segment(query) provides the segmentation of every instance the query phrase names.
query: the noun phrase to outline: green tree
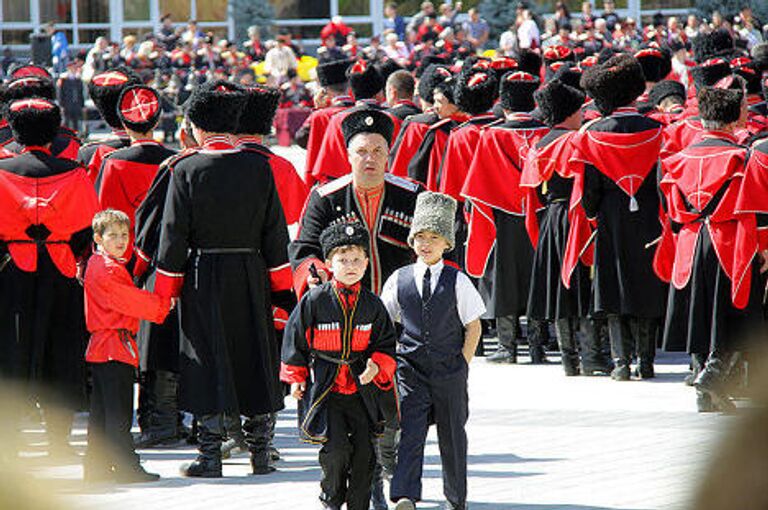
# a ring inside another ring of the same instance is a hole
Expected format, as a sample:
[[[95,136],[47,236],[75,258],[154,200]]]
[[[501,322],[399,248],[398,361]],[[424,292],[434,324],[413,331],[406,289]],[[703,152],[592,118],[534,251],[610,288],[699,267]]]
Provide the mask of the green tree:
[[[262,39],[266,39],[270,34],[275,14],[272,5],[266,0],[230,0],[230,6],[235,26],[235,40],[240,43],[247,40],[247,28],[254,25],[259,27]]]
[[[481,17],[487,21],[490,26],[491,31],[490,36],[491,39],[496,39],[514,23],[516,19],[516,7],[520,0],[482,0],[477,7]]]

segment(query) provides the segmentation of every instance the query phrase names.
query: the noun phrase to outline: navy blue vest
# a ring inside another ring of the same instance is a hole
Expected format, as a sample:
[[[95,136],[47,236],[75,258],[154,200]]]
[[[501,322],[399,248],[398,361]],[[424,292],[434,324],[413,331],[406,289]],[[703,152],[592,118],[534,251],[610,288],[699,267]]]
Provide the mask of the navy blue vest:
[[[437,284],[428,302],[423,303],[414,279],[414,264],[401,269],[398,273],[397,291],[401,312],[401,322],[403,329],[397,351],[398,355],[422,372],[448,375],[463,369],[465,363],[462,354],[462,349],[464,342],[464,328],[459,317],[456,298],[456,281],[458,270],[449,266],[443,267]]]

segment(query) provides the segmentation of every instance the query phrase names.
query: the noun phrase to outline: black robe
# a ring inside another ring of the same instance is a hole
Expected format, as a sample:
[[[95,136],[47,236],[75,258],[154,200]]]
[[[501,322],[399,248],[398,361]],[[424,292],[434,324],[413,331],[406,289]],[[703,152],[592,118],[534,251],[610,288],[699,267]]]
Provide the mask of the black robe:
[[[200,150],[181,155],[169,166],[171,175],[164,207],[158,254],[155,292],[166,295],[180,295],[181,350],[180,365],[180,407],[198,415],[236,411],[247,416],[275,412],[283,407],[282,390],[278,375],[275,333],[272,321],[272,298],[290,293],[290,269],[287,256],[288,232],[267,158],[245,150],[237,150],[229,146],[219,150]]]
[[[423,189],[419,184],[386,173],[384,191],[380,201],[376,224],[369,237],[373,241],[369,255],[370,264],[362,281],[367,288],[378,294],[387,278],[397,269],[412,262],[414,255],[407,242],[417,196]],[[319,237],[323,230],[334,223],[358,221],[364,223],[350,174],[314,189],[310,194],[301,222],[298,236],[290,245],[288,250],[294,274],[294,289],[300,294],[305,287],[310,265],[314,263],[317,268],[325,267]]]
[[[347,362],[375,430],[381,431],[384,423],[391,420],[396,410],[392,405],[385,405],[395,400],[382,395],[383,391],[372,382],[367,385],[359,385],[358,377],[365,370],[367,361],[375,352],[394,358],[396,334],[386,309],[380,299],[362,286],[351,315],[341,304],[332,282],[327,282],[308,291],[290,316],[285,332],[281,358],[283,363],[291,367],[306,367],[312,374],[306,379],[307,385],[304,398],[299,401],[299,427],[302,440],[309,442],[323,442],[327,437],[327,421],[325,401],[336,379],[340,365],[332,360],[343,359]]]

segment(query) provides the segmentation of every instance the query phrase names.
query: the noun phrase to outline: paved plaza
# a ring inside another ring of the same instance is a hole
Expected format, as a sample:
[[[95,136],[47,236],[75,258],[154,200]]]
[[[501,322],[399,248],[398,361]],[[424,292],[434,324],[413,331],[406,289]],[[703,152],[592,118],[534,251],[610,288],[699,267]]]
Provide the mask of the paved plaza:
[[[688,365],[685,356],[660,354],[656,380],[615,382],[605,377],[565,377],[557,364],[535,366],[524,364],[496,366],[479,357],[472,362],[470,375],[469,466],[470,509],[476,510],[524,510],[683,509],[719,434],[733,422],[733,417],[696,413],[693,390],[682,383]],[[320,473],[315,448],[297,441],[295,405],[290,398],[278,421],[276,443],[283,457],[275,474],[253,477],[245,453],[225,461],[223,480],[195,480],[182,478],[178,472],[179,465],[194,458],[195,450],[187,445],[176,449],[144,450],[140,452],[146,469],[162,474],[162,481],[149,485],[85,487],[80,480],[82,469],[77,458],[62,467],[43,466],[42,458],[30,453],[21,461],[34,476],[49,480],[51,491],[60,495],[69,508],[140,509],[317,509]],[[439,508],[442,501],[439,455],[434,429],[427,440],[423,509]],[[80,416],[73,440],[81,454],[85,444],[85,416]],[[39,431],[28,430],[26,435],[34,440]]]

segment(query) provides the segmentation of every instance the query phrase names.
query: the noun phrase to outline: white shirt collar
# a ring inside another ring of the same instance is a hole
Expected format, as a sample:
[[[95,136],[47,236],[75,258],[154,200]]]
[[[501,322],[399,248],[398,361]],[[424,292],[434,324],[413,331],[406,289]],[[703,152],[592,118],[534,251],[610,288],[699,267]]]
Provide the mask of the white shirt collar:
[[[428,265],[420,259],[417,259],[414,268],[414,275],[418,281],[419,280],[423,279],[423,276],[426,271],[427,267],[429,267],[431,274],[431,278],[434,280],[441,272],[444,266],[444,260],[441,258],[438,262],[430,266],[426,266]]]

